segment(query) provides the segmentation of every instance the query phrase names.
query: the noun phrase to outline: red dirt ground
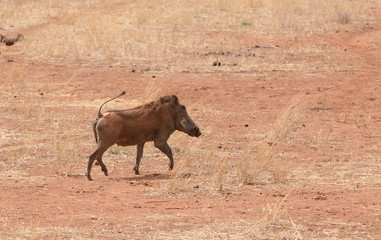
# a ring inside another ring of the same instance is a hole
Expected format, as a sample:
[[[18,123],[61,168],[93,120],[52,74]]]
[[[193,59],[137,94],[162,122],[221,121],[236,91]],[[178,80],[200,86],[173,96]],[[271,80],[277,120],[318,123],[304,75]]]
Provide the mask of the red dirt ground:
[[[276,39],[277,42],[300,46],[311,44],[322,44],[343,50],[338,58],[354,66],[352,70],[341,71],[328,77],[301,76],[296,72],[276,71],[262,78],[254,79],[249,75],[219,72],[215,74],[143,72],[131,73],[132,67],[113,67],[81,73],[71,77],[81,66],[79,62],[68,65],[32,63],[28,73],[32,76],[46,76],[37,80],[45,87],[33,93],[37,97],[43,91],[43,102],[49,102],[56,92],[72,97],[77,101],[87,101],[94,106],[92,111],[85,109],[85,116],[90,124],[96,113],[99,101],[93,104],[94,99],[106,99],[125,89],[129,92],[121,101],[133,99],[142,92],[154,74],[163,92],[177,94],[182,102],[189,105],[202,98],[206,108],[229,113],[218,119],[196,109],[189,110],[201,129],[211,130],[205,132],[203,141],[213,142],[213,132],[229,133],[227,142],[215,142],[225,149],[244,149],[248,130],[260,133],[293,96],[300,94],[308,96],[313,101],[302,120],[306,127],[297,131],[302,135],[316,134],[321,128],[332,132],[327,148],[323,150],[301,141],[292,144],[292,151],[296,156],[290,164],[291,178],[284,184],[227,186],[224,192],[213,194],[196,189],[192,192],[165,195],[149,194],[171,177],[165,167],[168,161],[162,156],[151,161],[144,157],[140,176],[135,176],[132,170],[134,155],[128,155],[129,162],[114,163],[114,168],[107,178],[96,165],[93,169],[94,181],[89,182],[83,174],[67,177],[57,176],[53,167],[41,162],[35,165],[28,163],[21,164],[19,168],[28,175],[22,176],[2,176],[0,183],[0,215],[2,219],[2,231],[6,229],[5,218],[13,219],[7,227],[34,228],[37,236],[51,238],[52,232],[40,235],[38,228],[61,227],[58,234],[63,238],[82,238],[145,239],[145,236],[164,238],[160,232],[190,231],[209,224],[255,219],[268,204],[282,201],[283,224],[270,226],[273,232],[293,229],[289,220],[291,218],[302,237],[306,239],[381,239],[381,181],[380,151],[381,131],[381,25],[359,32],[343,32],[296,39]],[[337,180],[337,166],[349,160],[341,158],[340,152],[350,152],[352,143],[361,159],[345,172],[343,178]],[[22,57],[12,55],[12,49],[1,46],[0,70],[4,72],[13,64],[7,60],[24,61]],[[1,88],[1,101],[16,104],[23,98],[24,89],[16,93]],[[357,171],[367,169],[369,175],[379,177],[370,187],[367,182],[351,182]],[[22,122],[7,122],[6,118],[1,118],[0,124],[8,128],[22,128]],[[370,119],[364,128],[356,119],[362,119],[361,114],[371,112]],[[16,110],[7,105],[2,111],[6,116]],[[4,164],[0,165],[0,171],[6,172],[8,159],[0,159]],[[85,157],[80,167],[84,174],[87,162]],[[370,163],[364,158],[369,155],[374,156],[374,161]],[[0,236],[11,237],[16,233],[0,233]],[[90,126],[85,132],[93,140]],[[363,65],[356,67],[357,59],[362,59]],[[320,178],[310,178],[311,171]],[[288,235],[297,238],[296,231]],[[105,156],[106,165],[112,163]],[[90,154],[95,144],[88,148]],[[341,182],[348,180],[348,187]],[[31,234],[25,238],[35,238]]]

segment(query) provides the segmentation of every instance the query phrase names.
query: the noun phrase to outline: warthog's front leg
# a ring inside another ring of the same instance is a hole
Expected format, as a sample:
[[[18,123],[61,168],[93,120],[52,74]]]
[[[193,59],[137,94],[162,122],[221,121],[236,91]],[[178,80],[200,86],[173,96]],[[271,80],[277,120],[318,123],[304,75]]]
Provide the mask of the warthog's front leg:
[[[168,144],[165,142],[157,142],[155,141],[154,143],[155,147],[156,147],[161,150],[161,151],[167,155],[170,161],[169,165],[169,169],[172,170],[174,166],[174,163],[172,151]]]
[[[102,155],[100,155],[98,159],[97,157],[97,160],[100,165],[102,170],[107,177],[108,175],[108,171],[105,165],[102,160]]]
[[[139,167],[141,159],[143,155],[143,153],[144,143],[142,144],[137,145],[137,150],[136,163],[133,169],[134,170],[136,175],[137,175],[141,174],[139,172]]]

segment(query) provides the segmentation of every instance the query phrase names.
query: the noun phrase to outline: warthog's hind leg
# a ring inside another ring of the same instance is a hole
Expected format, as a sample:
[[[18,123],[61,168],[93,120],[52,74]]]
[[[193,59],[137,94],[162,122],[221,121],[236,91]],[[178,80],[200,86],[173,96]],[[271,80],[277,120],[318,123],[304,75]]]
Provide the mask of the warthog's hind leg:
[[[94,179],[92,179],[90,174],[91,170],[94,160],[98,160],[97,161],[101,166],[102,170],[107,177],[108,175],[108,171],[105,165],[102,160],[102,156],[105,151],[113,144],[109,145],[102,146],[102,144],[99,144],[98,147],[93,154],[90,155],[89,160],[88,166],[86,174],[88,180],[92,181]]]
[[[169,165],[169,169],[172,170],[174,166],[174,163],[172,151],[168,144],[165,142],[154,142],[155,147],[156,147],[161,150],[161,151],[167,155],[170,161]]]
[[[137,145],[137,150],[136,163],[133,169],[134,170],[136,175],[137,175],[141,174],[139,172],[139,167],[143,153],[144,143],[142,144]]]
[[[93,163],[97,155],[98,151],[98,148],[96,151],[91,154],[89,158],[88,167],[86,173],[86,175],[89,181],[90,181],[94,180],[92,179],[90,174]]]

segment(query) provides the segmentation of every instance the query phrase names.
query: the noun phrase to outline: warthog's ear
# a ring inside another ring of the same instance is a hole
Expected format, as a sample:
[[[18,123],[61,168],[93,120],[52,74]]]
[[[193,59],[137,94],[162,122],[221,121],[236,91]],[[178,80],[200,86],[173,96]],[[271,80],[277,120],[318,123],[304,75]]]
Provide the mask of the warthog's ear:
[[[174,105],[178,105],[179,103],[178,97],[176,95],[172,95],[172,101]]]

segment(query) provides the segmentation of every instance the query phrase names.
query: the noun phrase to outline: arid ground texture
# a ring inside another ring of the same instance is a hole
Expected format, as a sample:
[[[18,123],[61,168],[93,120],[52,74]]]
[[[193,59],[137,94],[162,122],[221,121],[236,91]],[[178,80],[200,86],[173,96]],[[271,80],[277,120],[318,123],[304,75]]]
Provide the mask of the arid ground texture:
[[[181,0],[155,1],[119,0],[51,1],[2,0],[0,4],[0,33],[9,40],[23,34],[12,43],[0,42],[0,239],[375,239],[381,239],[381,3],[377,0],[271,0],[215,0],[211,1]],[[125,95],[105,105],[102,111],[132,108],[165,95],[177,95],[181,104],[185,105],[190,116],[204,134],[195,139],[177,130],[168,141],[174,156],[174,170],[169,172],[167,157],[151,143],[146,143],[139,176],[133,172],[137,147],[111,146],[102,157],[110,176],[105,176],[97,164],[92,169],[93,181],[88,181],[85,173],[90,155],[96,148],[92,125],[100,104],[125,90]]]

